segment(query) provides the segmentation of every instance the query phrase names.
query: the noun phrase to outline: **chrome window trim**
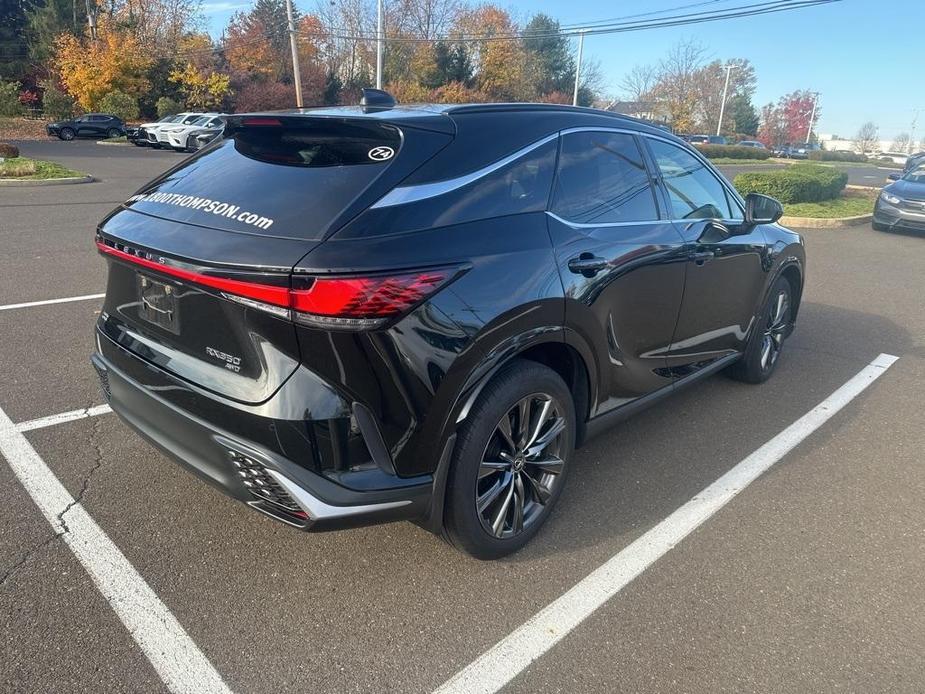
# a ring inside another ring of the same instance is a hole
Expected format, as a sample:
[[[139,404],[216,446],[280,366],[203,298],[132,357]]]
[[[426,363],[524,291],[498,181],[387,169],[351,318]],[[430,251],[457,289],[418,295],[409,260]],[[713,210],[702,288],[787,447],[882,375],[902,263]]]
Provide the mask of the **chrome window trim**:
[[[493,173],[544,145],[555,140],[559,137],[560,133],[556,132],[524,147],[517,151],[499,160],[480,169],[458,177],[434,182],[408,186],[402,186],[394,188],[372,205],[370,209],[376,209],[415,202],[440,196],[458,189]]]
[[[593,223],[585,223],[573,222],[563,218],[551,211],[547,210],[547,215],[571,228],[578,229],[590,229],[616,227],[620,227],[661,224],[666,224],[674,220],[662,219],[657,219],[619,222]]]

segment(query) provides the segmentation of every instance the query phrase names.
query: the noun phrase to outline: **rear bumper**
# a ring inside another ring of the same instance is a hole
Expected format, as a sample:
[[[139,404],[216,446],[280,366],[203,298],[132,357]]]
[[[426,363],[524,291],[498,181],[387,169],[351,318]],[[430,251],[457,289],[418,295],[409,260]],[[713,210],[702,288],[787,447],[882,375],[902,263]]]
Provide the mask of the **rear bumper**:
[[[402,486],[385,489],[356,490],[342,486],[233,431],[228,431],[166,400],[130,376],[103,355],[101,350],[90,358],[100,377],[103,392],[114,412],[144,438],[175,461],[225,493],[276,519],[303,530],[326,530],[404,520],[424,521],[432,515],[433,476],[427,475],[402,481]],[[107,342],[105,353],[121,352],[121,358],[134,360],[133,367],[161,371],[119,347],[98,331],[97,340]],[[203,402],[203,412],[216,404]],[[264,426],[267,422],[254,422],[255,427]]]

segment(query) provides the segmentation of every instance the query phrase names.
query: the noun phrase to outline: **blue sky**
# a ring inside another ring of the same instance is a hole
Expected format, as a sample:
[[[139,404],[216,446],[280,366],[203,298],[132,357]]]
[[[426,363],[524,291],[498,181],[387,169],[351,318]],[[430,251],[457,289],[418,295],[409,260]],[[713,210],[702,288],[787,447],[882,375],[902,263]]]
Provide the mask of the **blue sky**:
[[[705,47],[713,59],[748,58],[755,65],[758,81],[755,103],[760,106],[798,88],[820,92],[821,117],[815,131],[852,137],[863,122],[871,120],[879,126],[883,140],[910,130],[914,107],[923,109],[916,128],[916,140],[925,135],[925,62],[922,49],[925,44],[925,0],[845,0],[832,4],[769,15],[682,27],[586,37],[584,54],[599,60],[610,93],[619,97],[619,85],[624,74],[636,64],[657,62],[675,42],[693,37]],[[567,25],[689,5],[693,0],[546,0],[542,3],[495,1],[521,20],[541,10]],[[218,35],[233,11],[253,5],[246,0],[204,0],[211,34]],[[717,8],[747,4],[756,0],[731,0],[717,3]],[[295,0],[301,10],[309,12],[316,6],[314,0]]]

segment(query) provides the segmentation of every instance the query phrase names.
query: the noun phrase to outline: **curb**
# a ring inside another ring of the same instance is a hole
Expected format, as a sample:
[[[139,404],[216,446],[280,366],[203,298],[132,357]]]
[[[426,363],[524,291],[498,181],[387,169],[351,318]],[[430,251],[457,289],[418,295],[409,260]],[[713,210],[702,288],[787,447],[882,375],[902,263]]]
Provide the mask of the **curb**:
[[[92,176],[89,175],[81,177],[72,177],[53,179],[33,179],[29,180],[7,179],[0,178],[0,187],[9,186],[9,187],[24,186],[42,186],[63,185],[89,183],[95,180]]]
[[[837,229],[850,227],[870,223],[873,218],[873,213],[850,217],[829,219],[785,216],[781,217],[779,221],[782,225],[813,229]]]
[[[97,145],[112,146],[135,146],[128,142],[109,142],[102,140],[97,140],[96,143]]]

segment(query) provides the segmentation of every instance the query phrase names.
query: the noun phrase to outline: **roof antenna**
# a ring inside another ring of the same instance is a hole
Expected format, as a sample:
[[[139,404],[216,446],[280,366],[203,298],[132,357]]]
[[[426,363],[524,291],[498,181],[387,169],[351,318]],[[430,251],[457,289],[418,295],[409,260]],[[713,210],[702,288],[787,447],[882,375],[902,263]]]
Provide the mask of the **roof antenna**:
[[[397,102],[392,95],[383,90],[371,88],[362,88],[362,97],[360,103],[364,108],[365,113],[377,110],[386,110],[395,107]]]

